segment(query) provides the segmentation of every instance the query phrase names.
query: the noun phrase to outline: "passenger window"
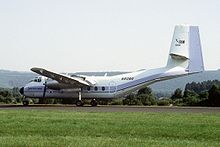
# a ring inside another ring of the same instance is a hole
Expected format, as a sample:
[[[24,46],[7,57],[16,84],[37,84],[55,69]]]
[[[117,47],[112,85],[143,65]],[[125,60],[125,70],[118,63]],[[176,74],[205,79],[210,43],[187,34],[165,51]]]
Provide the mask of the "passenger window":
[[[98,87],[95,87],[95,91],[99,90],[98,89]]]
[[[105,87],[102,87],[102,91],[105,91]]]
[[[87,87],[87,91],[90,91],[90,87]]]

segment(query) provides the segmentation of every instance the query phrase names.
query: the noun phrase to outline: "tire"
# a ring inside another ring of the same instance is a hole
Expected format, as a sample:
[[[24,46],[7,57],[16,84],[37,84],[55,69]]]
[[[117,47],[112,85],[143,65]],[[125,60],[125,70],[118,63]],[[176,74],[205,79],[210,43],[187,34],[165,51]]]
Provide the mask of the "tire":
[[[29,101],[27,100],[25,100],[21,103],[23,103],[23,106],[28,106],[29,105]]]
[[[76,106],[83,106],[84,105],[83,101],[79,100],[76,102]]]
[[[91,100],[90,104],[92,104],[90,105],[94,107],[97,106],[98,103],[94,98],[93,100]]]

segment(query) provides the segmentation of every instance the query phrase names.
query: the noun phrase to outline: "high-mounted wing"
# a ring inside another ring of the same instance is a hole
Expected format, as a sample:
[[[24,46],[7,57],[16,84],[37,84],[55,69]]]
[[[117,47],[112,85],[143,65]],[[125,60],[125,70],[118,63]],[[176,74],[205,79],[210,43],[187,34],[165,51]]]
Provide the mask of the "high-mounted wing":
[[[57,81],[58,83],[63,84],[72,85],[74,87],[88,86],[92,86],[94,83],[94,82],[86,80],[86,78],[84,77],[79,76],[75,75],[72,77],[65,75],[57,73],[41,68],[31,68],[31,72],[32,71],[41,75],[52,79]]]

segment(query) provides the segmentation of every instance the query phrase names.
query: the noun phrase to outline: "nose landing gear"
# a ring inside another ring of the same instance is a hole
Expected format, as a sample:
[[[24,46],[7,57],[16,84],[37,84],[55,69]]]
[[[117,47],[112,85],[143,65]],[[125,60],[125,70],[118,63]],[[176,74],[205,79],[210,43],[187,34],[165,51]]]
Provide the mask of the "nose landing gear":
[[[23,102],[23,106],[28,106],[29,105],[29,101],[23,101],[22,104]]]
[[[31,102],[31,100],[27,98],[24,98],[22,102],[23,106],[28,106]]]

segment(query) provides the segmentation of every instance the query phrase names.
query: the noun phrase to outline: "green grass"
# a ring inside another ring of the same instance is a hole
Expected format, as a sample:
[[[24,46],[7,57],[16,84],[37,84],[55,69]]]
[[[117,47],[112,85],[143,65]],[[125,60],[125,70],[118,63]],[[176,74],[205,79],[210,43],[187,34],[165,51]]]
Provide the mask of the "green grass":
[[[78,146],[138,146],[206,146],[220,146],[220,114],[202,113],[126,113],[120,112],[114,113],[78,112],[59,110],[0,110],[0,146]]]

